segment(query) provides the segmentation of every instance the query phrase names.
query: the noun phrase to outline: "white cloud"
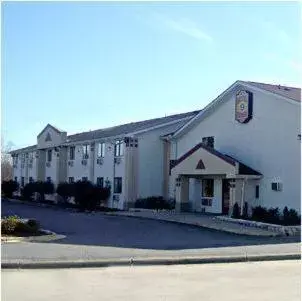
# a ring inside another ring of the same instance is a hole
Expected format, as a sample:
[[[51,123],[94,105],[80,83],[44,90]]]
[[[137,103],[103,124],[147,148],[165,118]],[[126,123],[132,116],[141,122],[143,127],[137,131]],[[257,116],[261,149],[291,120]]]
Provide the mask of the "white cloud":
[[[187,18],[181,18],[177,19],[169,17],[166,15],[161,14],[157,13],[153,13],[152,16],[152,20],[156,26],[165,27],[166,29],[178,32],[192,38],[209,42],[213,42],[213,38],[203,30],[200,27],[200,25],[193,21]]]

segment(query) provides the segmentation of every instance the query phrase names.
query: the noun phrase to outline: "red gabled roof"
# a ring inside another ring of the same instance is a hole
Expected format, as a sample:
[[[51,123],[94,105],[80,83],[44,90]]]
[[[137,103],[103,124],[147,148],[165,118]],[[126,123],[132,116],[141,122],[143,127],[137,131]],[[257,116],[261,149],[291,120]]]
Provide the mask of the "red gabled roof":
[[[258,88],[286,97],[296,101],[301,102],[301,88],[293,87],[278,85],[269,84],[256,82],[249,81],[245,81],[246,84],[249,84]]]

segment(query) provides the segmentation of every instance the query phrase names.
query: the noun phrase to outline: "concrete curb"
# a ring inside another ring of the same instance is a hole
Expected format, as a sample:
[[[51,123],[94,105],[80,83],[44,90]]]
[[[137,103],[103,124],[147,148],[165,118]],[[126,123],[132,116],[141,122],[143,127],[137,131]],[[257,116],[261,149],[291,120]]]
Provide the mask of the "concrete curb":
[[[6,237],[8,238],[1,237],[1,243],[10,243],[29,242],[46,242],[53,241],[65,238],[67,236],[57,234],[54,232],[47,230],[41,229],[41,231],[48,233],[50,234],[45,235],[36,236],[22,237]]]
[[[291,260],[301,260],[301,254],[275,254],[273,255],[265,255],[229,256],[207,257],[195,257],[173,258],[174,257],[166,258],[140,258],[100,260],[74,261],[47,261],[39,262],[35,261],[27,262],[1,262],[1,269],[49,269],[84,268],[96,268],[116,266],[129,266],[166,265],[201,264],[228,263],[251,262],[268,261]]]
[[[106,212],[105,215],[112,216],[126,217],[142,219],[147,219],[159,221],[172,223],[181,224],[198,227],[205,228],[218,231],[221,231],[238,235],[242,235],[264,237],[279,237],[284,236],[280,233],[276,232],[265,233],[261,232],[257,233],[251,233],[250,231],[246,231],[242,229],[243,231],[238,230],[238,231],[234,229],[222,228],[218,226],[216,228],[215,226],[201,223],[191,223],[183,221],[168,220],[168,219],[152,217],[151,216],[147,217],[143,216],[136,216],[129,214],[130,215],[124,214],[119,214],[114,212],[112,213]],[[248,230],[250,229],[245,229]]]

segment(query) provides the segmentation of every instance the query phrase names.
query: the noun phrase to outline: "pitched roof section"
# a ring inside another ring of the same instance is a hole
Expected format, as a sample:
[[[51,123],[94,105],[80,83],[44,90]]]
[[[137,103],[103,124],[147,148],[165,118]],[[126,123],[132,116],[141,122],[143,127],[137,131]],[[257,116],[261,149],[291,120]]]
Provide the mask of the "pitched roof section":
[[[125,124],[103,129],[85,132],[67,136],[67,143],[77,142],[105,138],[113,137],[117,136],[124,135],[139,131],[147,130],[154,127],[164,125],[170,122],[177,122],[176,129],[182,126],[190,119],[197,115],[201,111],[199,110],[195,111],[184,113],[172,115],[160,118],[151,119],[142,121]],[[29,151],[33,149],[36,149],[36,145],[20,149],[14,150],[11,152]],[[61,131],[49,124],[48,124],[39,135],[49,126],[57,132],[61,133]]]
[[[14,150],[9,152],[10,154],[15,153],[22,152],[27,151],[25,152],[35,151],[37,149],[37,145],[34,145],[30,146]]]
[[[44,132],[46,128],[50,127],[51,128],[56,132],[60,134],[60,133],[65,132],[61,130],[56,127],[55,127],[52,125],[48,123],[44,128],[38,135],[37,137],[39,138],[43,132]]]
[[[167,123],[179,120],[180,124],[179,127],[181,126],[191,118],[197,115],[200,111],[196,111],[185,113],[167,116],[166,117],[158,118],[136,122],[129,123],[108,128],[91,131],[76,134],[67,136],[67,143],[74,142],[92,140],[99,139],[124,135],[132,133],[149,129],[154,127],[163,125]]]
[[[262,83],[256,82],[246,81],[245,83],[249,84],[261,89],[280,95],[291,99],[296,101],[301,102],[301,88],[284,86],[280,85],[275,85]]]
[[[262,174],[246,165],[234,158],[228,155],[222,153],[212,148],[207,146],[203,143],[199,143],[186,153],[178,159],[171,162],[170,169],[174,168],[176,166],[187,158],[199,149],[202,148],[210,153],[215,156],[234,166],[238,163],[238,174],[241,175],[254,175],[261,176]],[[202,169],[202,165],[204,169],[204,166],[202,160],[200,160],[196,168],[198,169]]]

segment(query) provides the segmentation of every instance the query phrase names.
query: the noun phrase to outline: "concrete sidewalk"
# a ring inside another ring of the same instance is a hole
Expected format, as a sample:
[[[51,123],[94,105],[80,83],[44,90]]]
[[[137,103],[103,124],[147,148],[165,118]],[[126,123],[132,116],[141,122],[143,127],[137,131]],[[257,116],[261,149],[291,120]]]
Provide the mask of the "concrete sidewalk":
[[[276,232],[258,228],[250,227],[222,220],[210,215],[194,213],[179,213],[172,211],[162,211],[139,209],[133,209],[129,211],[113,212],[109,212],[105,213],[106,215],[123,216],[138,218],[143,218],[171,222],[184,224],[197,226],[231,233],[243,235],[256,236],[272,237],[281,236],[281,234]]]
[[[288,260],[301,260],[301,250],[300,243],[288,243],[286,244],[263,245],[249,246],[228,247],[220,248],[208,248],[197,250],[166,251],[144,250],[133,249],[128,251],[124,249],[122,253],[117,257],[112,258],[99,256],[96,258],[84,258],[80,259],[70,258],[66,258],[59,256],[55,259],[6,259],[2,258],[1,267],[4,269],[22,269],[71,268],[84,268],[118,266],[133,266],[156,265],[200,264],[217,263],[229,263],[242,262],[265,261]],[[80,252],[82,249],[78,246],[72,246]],[[114,252],[114,248],[110,249]]]

